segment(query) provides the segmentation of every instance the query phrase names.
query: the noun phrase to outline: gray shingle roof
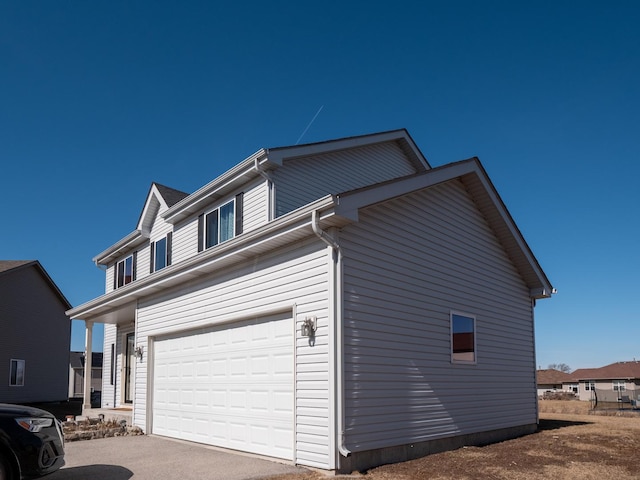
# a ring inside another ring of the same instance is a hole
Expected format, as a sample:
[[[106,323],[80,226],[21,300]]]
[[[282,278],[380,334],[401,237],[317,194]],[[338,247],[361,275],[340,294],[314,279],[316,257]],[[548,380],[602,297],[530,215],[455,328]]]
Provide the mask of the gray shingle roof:
[[[0,260],[0,273],[19,267],[27,264],[35,262],[34,260]]]
[[[165,186],[160,184],[156,182],[154,182],[155,185],[165,201],[169,207],[173,206],[181,200],[188,196],[190,194]]]

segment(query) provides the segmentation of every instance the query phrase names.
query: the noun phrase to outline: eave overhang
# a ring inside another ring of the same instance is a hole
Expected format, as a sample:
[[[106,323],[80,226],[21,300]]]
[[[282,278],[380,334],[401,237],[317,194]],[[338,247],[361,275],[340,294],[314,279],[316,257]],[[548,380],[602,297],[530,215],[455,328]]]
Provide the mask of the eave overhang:
[[[340,139],[301,145],[273,148],[267,150],[269,164],[281,166],[286,161],[304,157],[329,153],[334,151],[338,151],[389,142],[396,142],[414,165],[417,171],[425,171],[431,168],[427,160],[413,140],[406,129],[400,129],[379,133],[348,137]]]
[[[161,215],[164,220],[170,223],[175,224],[197,213],[213,202],[225,196],[248,181],[259,176],[261,171],[278,168],[286,161],[348,149],[388,142],[396,142],[414,165],[417,171],[423,172],[431,168],[427,160],[409,134],[405,128],[391,131],[308,144],[259,150],[223,174],[171,207]]]
[[[173,224],[185,219],[201,210],[214,201],[227,195],[232,191],[254,178],[260,175],[256,168],[256,160],[259,165],[265,164],[266,150],[261,149],[215,179],[199,189],[195,192],[174,205],[163,213],[161,217],[166,221]]]
[[[129,251],[148,240],[148,232],[146,233],[138,229],[132,232],[118,242],[96,256],[91,260],[97,265],[101,265],[106,266],[110,264],[118,258],[124,253]]]
[[[329,195],[277,219],[263,226],[245,233],[215,247],[208,249],[189,259],[161,270],[81,305],[66,312],[71,319],[78,319],[115,324],[133,321],[138,300],[183,284],[189,281],[266,253],[299,240],[314,236],[311,223],[312,211],[320,212],[319,219],[323,228],[344,226],[349,221],[335,215],[333,208],[335,204],[335,198]]]
[[[359,209],[456,179],[461,180],[485,217],[529,288],[531,298],[537,299],[550,297],[554,292],[553,288],[525,240],[478,159],[473,158],[438,167],[422,173],[344,193],[338,196],[335,211],[337,215],[357,221]]]

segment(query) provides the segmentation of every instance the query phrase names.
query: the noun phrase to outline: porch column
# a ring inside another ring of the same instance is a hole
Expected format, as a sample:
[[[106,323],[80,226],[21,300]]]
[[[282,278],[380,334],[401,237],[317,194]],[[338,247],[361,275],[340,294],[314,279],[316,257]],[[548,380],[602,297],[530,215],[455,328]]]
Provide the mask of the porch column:
[[[85,336],[85,354],[84,377],[84,385],[83,404],[82,409],[84,414],[85,410],[91,409],[91,395],[92,373],[92,336],[93,322],[85,320],[86,335]]]

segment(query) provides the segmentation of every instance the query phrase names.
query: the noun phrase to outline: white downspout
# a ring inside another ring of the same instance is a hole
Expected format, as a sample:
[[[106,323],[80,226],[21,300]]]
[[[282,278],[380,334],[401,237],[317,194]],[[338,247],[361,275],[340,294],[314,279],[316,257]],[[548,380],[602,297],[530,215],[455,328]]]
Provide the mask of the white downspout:
[[[343,256],[341,248],[335,239],[320,228],[318,221],[318,212],[314,210],[312,213],[312,219],[311,223],[313,231],[320,239],[333,249],[334,253],[333,260],[333,291],[331,294],[333,299],[333,313],[335,321],[335,359],[334,364],[336,365],[335,374],[335,387],[337,402],[336,422],[337,422],[336,430],[339,436],[337,448],[340,454],[347,458],[351,453],[344,444],[345,436],[344,427],[345,423],[344,394],[344,383],[343,370],[344,362],[343,339],[342,289],[342,270]]]
[[[271,177],[262,169],[259,163],[258,157],[256,157],[254,161],[254,167],[257,173],[264,178],[267,182],[267,189],[268,187],[267,198],[268,203],[267,212],[267,221],[270,221],[274,219],[274,210],[273,189],[273,181]]]

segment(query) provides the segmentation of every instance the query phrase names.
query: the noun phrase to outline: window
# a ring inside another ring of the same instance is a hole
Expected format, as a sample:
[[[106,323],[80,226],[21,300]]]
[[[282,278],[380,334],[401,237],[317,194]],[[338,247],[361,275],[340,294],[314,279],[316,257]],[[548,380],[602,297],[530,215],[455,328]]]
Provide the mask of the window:
[[[589,391],[590,390],[595,391],[595,382],[593,381],[585,381],[585,391]]]
[[[150,273],[154,272],[171,265],[172,234],[170,231],[167,236],[155,242],[152,242],[150,246],[151,250],[150,257],[151,257],[150,266]]]
[[[10,362],[10,375],[9,386],[24,386],[25,360],[11,359]]]
[[[243,195],[241,192],[232,200],[205,214],[200,215],[198,219],[198,251],[201,251],[229,240],[242,233],[243,228],[242,224],[243,218],[242,212],[243,204]]]
[[[626,391],[626,384],[624,380],[613,380],[612,384],[613,386],[613,390],[615,391],[619,391],[621,392]]]
[[[205,248],[211,247],[230,239],[234,237],[234,228],[235,224],[234,219],[234,201],[231,201],[206,215],[205,220],[206,231],[205,244]]]
[[[469,363],[476,363],[475,344],[475,317],[467,315],[451,312],[451,334],[452,362]]]
[[[123,260],[117,263],[116,268],[116,288],[121,287],[135,280],[135,254],[127,257]]]

